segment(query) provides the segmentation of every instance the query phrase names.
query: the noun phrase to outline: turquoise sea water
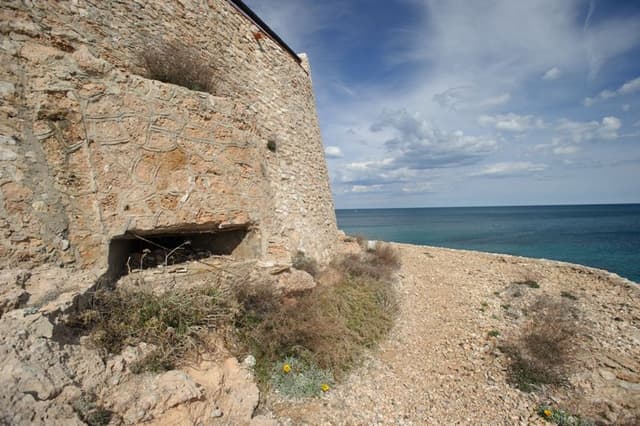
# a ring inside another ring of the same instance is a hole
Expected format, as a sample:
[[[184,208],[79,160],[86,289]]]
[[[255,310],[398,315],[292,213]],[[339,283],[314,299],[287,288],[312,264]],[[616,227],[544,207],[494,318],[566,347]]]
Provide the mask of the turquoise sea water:
[[[336,210],[339,228],[351,235],[362,235],[371,239],[520,255],[530,257],[553,259],[581,264],[609,270],[640,284],[640,204],[620,205],[525,206],[508,207],[422,208],[400,209],[364,209]]]

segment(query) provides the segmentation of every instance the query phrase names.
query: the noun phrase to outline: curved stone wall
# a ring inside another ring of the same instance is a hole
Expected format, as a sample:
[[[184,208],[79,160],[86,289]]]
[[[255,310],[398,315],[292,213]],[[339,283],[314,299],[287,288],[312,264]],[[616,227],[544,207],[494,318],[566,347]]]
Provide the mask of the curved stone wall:
[[[336,235],[336,224],[308,65],[304,57],[300,62],[226,0],[118,2],[52,1],[3,2],[0,19],[0,233],[0,265],[53,261],[105,268],[110,240],[128,233],[150,234],[164,230],[207,231],[241,228],[250,230],[250,253],[262,259],[286,260],[299,249],[316,258],[327,259]],[[214,94],[204,93],[146,78],[143,53],[175,40],[195,50],[212,69]]]

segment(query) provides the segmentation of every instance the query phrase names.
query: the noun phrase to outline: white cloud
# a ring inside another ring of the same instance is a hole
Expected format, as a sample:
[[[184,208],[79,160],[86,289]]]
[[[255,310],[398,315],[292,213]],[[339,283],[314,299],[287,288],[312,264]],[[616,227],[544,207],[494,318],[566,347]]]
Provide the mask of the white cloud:
[[[589,107],[599,101],[608,99],[620,96],[632,94],[636,92],[640,91],[640,76],[634,79],[626,82],[622,85],[615,91],[608,90],[604,90],[594,97],[589,97],[585,98],[584,102],[585,106]]]
[[[515,132],[521,132],[535,128],[544,128],[544,123],[541,119],[537,119],[531,115],[524,116],[512,113],[507,114],[501,114],[492,116],[490,115],[481,115],[477,120],[480,125],[486,127],[494,127],[494,129]]]
[[[506,177],[519,176],[542,172],[547,169],[547,165],[528,162],[517,161],[515,162],[501,162],[486,166],[485,168],[477,172],[470,174],[470,176],[479,177]]]
[[[622,95],[626,95],[634,93],[640,91],[640,77],[638,77],[625,83],[618,89],[618,93]]]
[[[553,67],[546,71],[542,77],[543,80],[552,81],[550,80],[555,80],[559,78],[561,74],[561,73],[558,67]]]
[[[343,154],[341,148],[336,146],[327,146],[325,149],[325,154],[327,158],[342,158]]]
[[[391,112],[387,111],[382,119],[372,125],[372,131],[379,131],[386,128],[394,130],[396,136],[384,142],[388,151],[394,158],[393,164],[398,167],[403,167],[420,170],[425,169],[453,167],[477,162],[483,157],[497,148],[497,143],[493,138],[481,136],[470,136],[459,130],[451,132],[443,131],[435,127],[418,113],[410,113],[404,109]]]
[[[432,99],[442,107],[452,111],[465,110],[469,110],[495,107],[507,103],[511,98],[510,93],[500,93],[496,95],[489,94],[485,89],[472,85],[462,85],[464,86],[451,87],[439,93],[434,94]]]
[[[562,155],[573,154],[579,151],[581,149],[577,146],[573,145],[569,145],[565,146],[557,146],[552,150],[554,154]]]
[[[355,185],[351,186],[350,191],[350,192],[357,193],[362,193],[377,192],[381,190],[382,190],[383,186],[379,184],[375,184],[377,185]]]
[[[566,119],[560,119],[556,127],[556,131],[565,138],[574,143],[579,143],[584,141],[599,140],[612,140],[618,138],[618,131],[621,127],[621,122],[617,117],[611,116],[602,118],[601,122],[596,121],[582,122],[574,121]]]

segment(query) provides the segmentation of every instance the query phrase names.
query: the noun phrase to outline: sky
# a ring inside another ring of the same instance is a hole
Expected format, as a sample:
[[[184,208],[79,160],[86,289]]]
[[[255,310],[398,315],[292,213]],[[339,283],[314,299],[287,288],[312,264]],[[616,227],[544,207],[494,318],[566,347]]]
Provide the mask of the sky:
[[[640,1],[605,0],[441,0],[244,0],[293,50],[309,56],[321,130],[336,208],[355,208],[628,203],[640,203]]]

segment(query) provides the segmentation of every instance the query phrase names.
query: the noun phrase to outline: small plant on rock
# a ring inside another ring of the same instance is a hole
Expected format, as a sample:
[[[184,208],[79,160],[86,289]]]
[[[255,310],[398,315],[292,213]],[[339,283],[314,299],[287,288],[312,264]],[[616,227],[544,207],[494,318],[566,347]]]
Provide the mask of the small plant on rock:
[[[549,405],[540,405],[537,411],[538,415],[547,421],[562,426],[594,426],[594,423],[586,419],[581,418],[580,416],[574,415],[562,409],[555,409]]]
[[[285,396],[292,398],[303,398],[317,396],[328,391],[333,384],[333,376],[330,371],[319,368],[315,363],[302,359],[294,357],[287,357],[281,362],[274,363],[272,367],[272,373],[270,381],[275,390]]]
[[[319,269],[316,260],[308,256],[304,252],[298,251],[292,260],[292,264],[293,268],[304,271],[308,273],[314,277],[318,274]]]

